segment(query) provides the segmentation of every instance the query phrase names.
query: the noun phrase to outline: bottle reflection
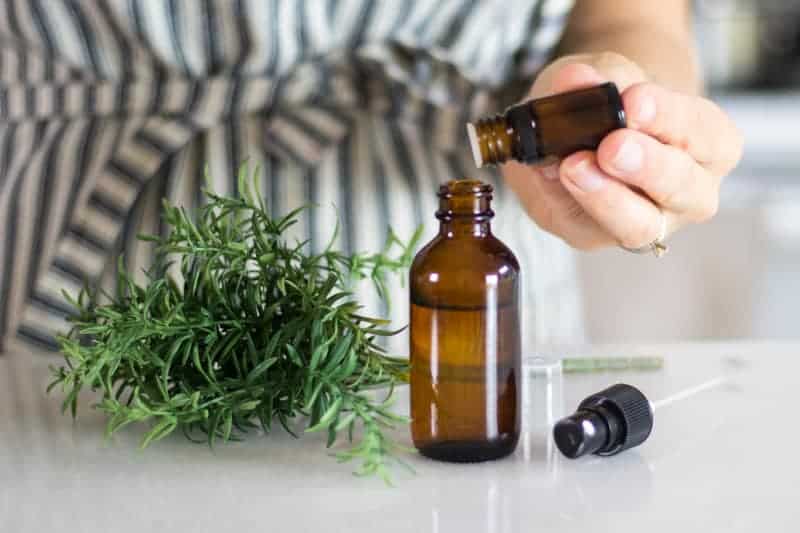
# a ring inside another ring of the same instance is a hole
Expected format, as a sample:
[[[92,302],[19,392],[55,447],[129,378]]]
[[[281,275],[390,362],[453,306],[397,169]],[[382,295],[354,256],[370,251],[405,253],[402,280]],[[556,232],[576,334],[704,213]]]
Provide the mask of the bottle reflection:
[[[562,460],[551,436],[552,427],[563,414],[563,392],[560,362],[556,359],[530,358],[523,361],[522,367],[520,420],[521,424],[520,444],[510,459],[475,466],[458,481],[458,487],[447,490],[438,487],[430,493],[430,532],[437,533],[460,531],[484,531],[488,533],[503,533],[518,530],[519,519],[533,505],[550,505],[545,502],[526,501],[531,492],[544,484],[549,487],[558,484],[558,463]],[[454,490],[459,493],[454,497]]]
[[[454,497],[452,489],[450,491],[437,489],[432,495],[430,514],[430,533],[446,533],[466,531],[493,533],[508,533],[517,529],[514,525],[514,511],[516,506],[525,504],[521,501],[511,501],[514,496],[514,480],[509,480],[501,473],[492,469],[491,473],[487,470],[487,476],[477,483],[461,484],[458,489],[458,497]]]

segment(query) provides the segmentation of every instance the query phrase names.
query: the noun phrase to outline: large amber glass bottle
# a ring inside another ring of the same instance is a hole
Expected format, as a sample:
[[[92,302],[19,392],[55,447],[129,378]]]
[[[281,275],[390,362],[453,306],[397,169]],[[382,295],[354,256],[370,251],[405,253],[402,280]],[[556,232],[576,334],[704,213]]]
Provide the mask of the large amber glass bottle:
[[[424,456],[447,461],[472,462],[501,458],[514,451],[519,437],[521,376],[519,294],[520,287],[519,266],[514,254],[490,232],[492,186],[473,180],[458,180],[444,185],[439,189],[440,205],[436,215],[440,222],[440,233],[418,253],[411,268],[410,283],[411,316],[410,323],[412,437],[415,445]]]

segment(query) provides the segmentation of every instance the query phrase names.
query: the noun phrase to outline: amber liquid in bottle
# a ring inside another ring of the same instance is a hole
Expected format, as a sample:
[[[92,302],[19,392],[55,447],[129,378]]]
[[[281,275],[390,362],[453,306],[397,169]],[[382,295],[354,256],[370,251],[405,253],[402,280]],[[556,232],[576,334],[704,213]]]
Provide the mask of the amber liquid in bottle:
[[[520,396],[521,361],[519,299],[519,265],[513,253],[490,232],[492,187],[475,180],[450,181],[439,189],[440,207],[436,214],[440,222],[440,233],[418,253],[412,266],[410,278],[411,425],[414,444],[423,455],[440,460],[459,462],[474,462],[495,459],[508,455],[515,449],[520,433]]]

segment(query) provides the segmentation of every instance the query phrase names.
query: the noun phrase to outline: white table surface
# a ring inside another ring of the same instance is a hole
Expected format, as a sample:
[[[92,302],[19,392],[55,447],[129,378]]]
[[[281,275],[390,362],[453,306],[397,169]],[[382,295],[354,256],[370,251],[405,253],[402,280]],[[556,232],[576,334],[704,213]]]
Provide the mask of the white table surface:
[[[397,471],[394,489],[377,480],[350,476],[352,465],[340,465],[326,455],[321,436],[307,435],[298,441],[280,432],[210,449],[173,436],[142,452],[136,447],[142,429],[128,428],[110,442],[103,442],[103,416],[88,409],[91,398],[84,398],[76,424],[59,413],[59,397],[47,398],[43,393],[52,359],[30,355],[0,357],[0,531],[9,533],[48,532],[210,531],[331,532],[339,531],[412,532],[634,532],[686,531],[763,532],[800,531],[800,425],[797,420],[800,373],[800,344],[736,344],[594,347],[596,355],[658,354],[667,358],[664,369],[654,372],[625,372],[584,375],[566,374],[548,384],[542,377],[532,379],[524,414],[526,430],[517,452],[508,459],[476,465],[445,464],[410,455],[416,476]],[[726,383],[656,410],[654,433],[643,446],[611,458],[588,457],[573,461],[561,457],[549,438],[546,423],[572,410],[585,395],[619,381],[638,385],[654,402],[722,376]],[[408,393],[401,392],[400,406],[404,407]]]

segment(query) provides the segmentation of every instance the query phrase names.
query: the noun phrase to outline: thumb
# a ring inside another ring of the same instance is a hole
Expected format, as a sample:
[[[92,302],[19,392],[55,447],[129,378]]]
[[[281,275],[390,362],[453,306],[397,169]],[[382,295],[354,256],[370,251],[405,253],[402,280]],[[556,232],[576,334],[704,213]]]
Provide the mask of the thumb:
[[[613,53],[604,53],[600,54],[583,54],[564,57],[554,62],[543,71],[537,79],[529,93],[529,97],[537,98],[562,92],[584,88],[610,81],[614,82],[621,92],[630,86],[648,80],[647,76],[639,66],[621,55]]]

